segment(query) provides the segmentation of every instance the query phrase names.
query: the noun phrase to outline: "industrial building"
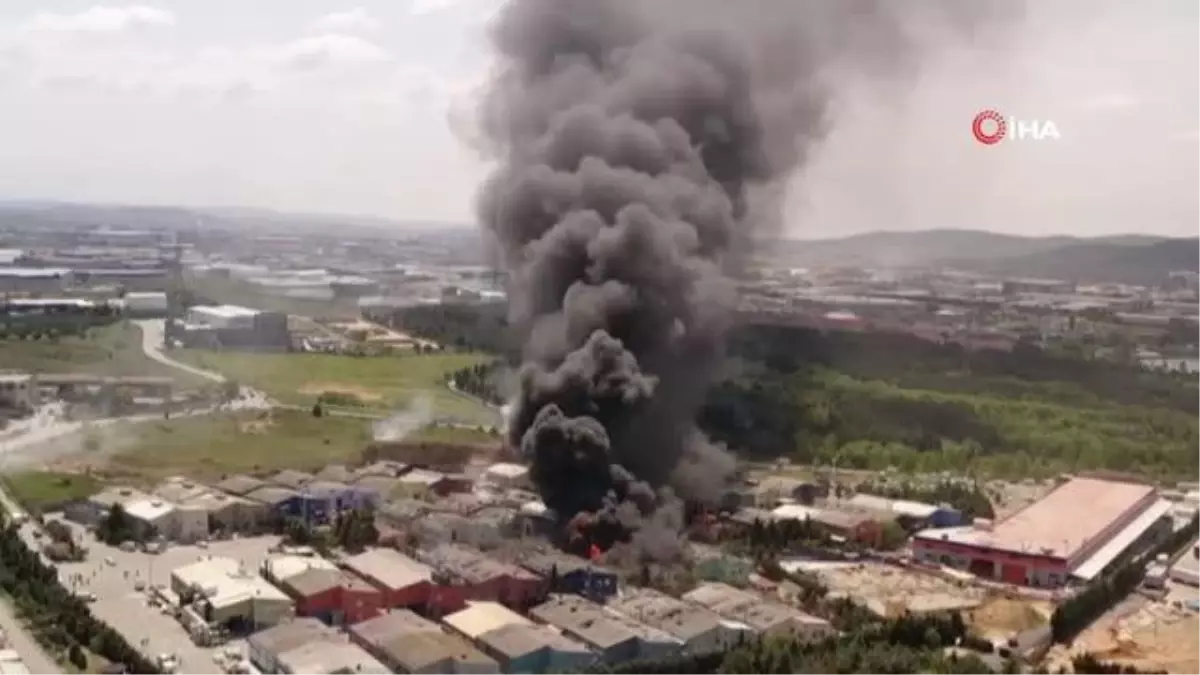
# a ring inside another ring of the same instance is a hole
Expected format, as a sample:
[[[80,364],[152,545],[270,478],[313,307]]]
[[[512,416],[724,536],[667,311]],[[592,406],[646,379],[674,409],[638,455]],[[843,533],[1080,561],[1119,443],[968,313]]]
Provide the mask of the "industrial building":
[[[951,527],[963,524],[963,513],[947,505],[934,505],[910,500],[894,499],[861,493],[853,496],[847,501],[851,506],[865,510],[873,510],[889,514],[903,524],[910,525],[921,525],[927,527]]]
[[[491,465],[485,470],[482,481],[501,489],[527,488],[529,484],[529,468],[523,465],[503,462]]]
[[[251,636],[247,641],[250,662],[262,673],[318,674],[339,673],[386,674],[391,672],[389,668],[360,647],[335,630],[313,619],[301,618],[262,631]]]
[[[618,575],[613,571],[597,565],[590,561],[555,550],[532,552],[522,557],[520,561],[521,566],[547,581],[548,592],[559,593],[572,593],[594,599],[601,600],[615,596],[618,590]]]
[[[71,269],[63,268],[0,267],[0,293],[60,294],[72,283],[73,275]]]
[[[458,610],[462,605],[462,598],[452,593],[433,593],[433,569],[393,549],[378,548],[345,558],[341,563],[343,567],[357,575],[382,592],[384,606],[391,608],[424,608],[432,604],[442,608],[442,612]]]
[[[523,625],[530,626],[535,625],[530,620],[497,603],[488,601],[470,601],[465,609],[448,615],[442,618],[442,622],[469,640],[475,641],[483,634],[508,625]]]
[[[214,349],[223,348],[269,351],[287,350],[292,345],[286,314],[230,305],[202,305],[190,307],[180,331],[171,331],[173,335],[190,347]]]
[[[378,617],[386,609],[383,592],[365,581],[345,571],[313,568],[279,581],[279,587],[296,602],[296,615],[316,618],[331,625],[352,624]]]
[[[542,622],[556,628],[566,635],[585,644],[597,654],[598,660],[610,664],[636,660],[650,660],[668,658],[682,652],[684,642],[664,631],[647,625],[580,597],[571,595],[557,595],[529,611],[530,615]]]
[[[160,537],[170,540],[189,543],[205,539],[209,535],[207,516],[204,512],[190,508],[180,508],[170,502],[154,497],[127,501],[122,505],[126,515],[131,522],[136,539],[143,540]]]
[[[723,583],[706,583],[682,596],[684,600],[704,607],[730,621],[747,625],[757,633],[766,636],[788,635],[809,640],[816,640],[833,634],[834,630],[827,621],[804,613],[790,606],[768,600],[752,592],[739,589]]]
[[[125,314],[132,317],[146,317],[161,318],[167,315],[169,304],[167,294],[163,292],[127,292],[121,299]]]
[[[33,375],[28,373],[6,372],[0,374],[0,406],[19,411],[23,413],[31,411],[37,407],[38,403],[37,389]]]
[[[727,650],[755,637],[756,631],[746,624],[726,619],[704,606],[683,601],[652,589],[641,588],[627,591],[607,605],[612,609],[640,622],[660,628],[682,641],[684,654],[707,654]]]
[[[596,655],[583,644],[564,636],[545,626],[534,624],[510,624],[482,634],[475,641],[485,654],[496,660],[504,673],[542,674],[541,673],[583,672],[597,661]]]
[[[1111,481],[1092,478],[1074,478],[1060,485],[1040,500],[998,522],[978,521],[973,526],[924,530],[914,536],[912,545],[914,558],[928,563],[945,565],[970,572],[979,576],[1014,584],[1057,588],[1073,580],[1085,582],[1097,576],[1123,552],[1141,547],[1144,543],[1170,531],[1170,502],[1160,498],[1154,486],[1137,483]]]
[[[234,474],[226,477],[221,481],[212,486],[224,493],[232,495],[243,496],[265,485],[265,482],[254,477],[243,474]]]
[[[245,633],[284,622],[294,616],[293,602],[281,591],[252,571],[244,569],[238,561],[230,558],[212,557],[173,570],[171,574],[171,589],[180,599],[182,605],[197,604],[197,612],[208,625],[225,626],[235,633]]]
[[[511,607],[523,609],[545,597],[546,591],[542,579],[525,569],[490,557],[478,550],[456,544],[442,544],[431,549],[420,551],[418,555],[422,561],[451,581],[451,587],[461,592],[464,599],[496,601]]]
[[[458,674],[499,672],[499,664],[478,650],[463,638],[445,633],[439,626],[406,610],[400,610],[348,627],[350,638],[397,673],[435,673]]]

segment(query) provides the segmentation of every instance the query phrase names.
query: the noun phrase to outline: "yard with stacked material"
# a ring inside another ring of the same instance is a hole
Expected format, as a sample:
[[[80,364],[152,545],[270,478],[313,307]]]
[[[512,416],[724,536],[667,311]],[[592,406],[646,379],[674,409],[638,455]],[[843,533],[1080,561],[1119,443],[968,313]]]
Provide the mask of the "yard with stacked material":
[[[446,385],[446,374],[487,361],[484,356],[462,353],[443,353],[364,357],[329,354],[262,354],[181,350],[172,352],[172,356],[204,369],[219,372],[240,383],[263,391],[283,403],[309,406],[320,399],[332,406],[358,408],[368,411],[384,412],[413,406],[424,407],[428,403],[429,417],[451,419],[471,424],[494,425],[499,422],[496,412],[468,396],[451,391]]]

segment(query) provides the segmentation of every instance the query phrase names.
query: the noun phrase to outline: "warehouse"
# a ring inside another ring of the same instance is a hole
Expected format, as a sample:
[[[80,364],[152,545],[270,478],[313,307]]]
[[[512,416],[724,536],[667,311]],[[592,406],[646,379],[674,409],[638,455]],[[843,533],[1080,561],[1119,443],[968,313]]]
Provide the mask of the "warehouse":
[[[482,634],[476,641],[484,653],[496,660],[504,673],[550,673],[583,672],[596,662],[596,655],[583,644],[564,636],[545,626],[540,625],[510,624]]]
[[[682,596],[684,600],[704,607],[730,621],[747,625],[756,633],[767,636],[791,635],[810,640],[823,638],[833,633],[833,629],[827,621],[804,613],[792,607],[768,600],[754,593],[736,588],[723,583],[707,583]]]
[[[683,642],[683,652],[692,654],[706,654],[726,650],[752,638],[756,631],[743,623],[727,620],[704,606],[686,602],[651,589],[633,589],[625,592],[621,597],[610,602],[609,607],[635,620],[661,629],[673,635]]]
[[[661,630],[644,624],[597,604],[574,595],[556,595],[545,603],[529,611],[530,615],[540,621],[558,629],[568,636],[583,643],[596,652],[600,661],[611,664],[635,660],[651,660],[667,658],[680,653],[683,647],[682,641]]]
[[[351,642],[335,630],[313,619],[302,618],[261,631],[247,639],[250,660],[262,673],[285,673],[302,674],[345,673],[384,674],[391,672],[388,668],[359,646]]]
[[[179,503],[180,508],[190,508],[204,511],[209,525],[210,532],[217,534],[248,533],[259,532],[272,522],[271,511],[267,505],[238,496],[208,491]]]
[[[255,477],[243,474],[234,474],[228,476],[218,483],[216,483],[213,487],[220,491],[232,495],[239,496],[243,496],[267,484]]]
[[[199,305],[189,308],[187,316],[187,323],[221,329],[252,329],[254,317],[260,313],[253,309],[231,305]]]
[[[463,599],[498,601],[508,606],[523,609],[544,597],[546,591],[542,580],[527,570],[492,558],[478,550],[455,544],[444,544],[419,553],[423,561],[451,580],[456,588],[461,589]]]
[[[433,570],[393,549],[378,548],[344,559],[341,565],[382,591],[385,606],[391,608],[422,608],[430,603],[433,584]],[[461,608],[461,600],[455,599],[450,610]]]
[[[460,637],[442,633],[423,632],[402,636],[384,646],[381,660],[397,672],[466,675],[476,674],[485,675],[499,672],[499,664]]]
[[[1129,527],[1144,532],[1157,527],[1160,500],[1155,488],[1144,484],[1087,478],[1074,478],[1060,485],[1040,500],[998,522],[978,521],[974,526],[925,530],[913,536],[913,558],[932,564],[939,564],[969,571],[975,575],[1014,584],[1057,588],[1065,584],[1082,568],[1085,575],[1096,573],[1086,563],[1105,550],[1107,545],[1130,537]],[[1130,544],[1141,537],[1134,531]],[[1117,551],[1109,557],[1109,561],[1121,552]]]
[[[526,554],[519,563],[526,569],[546,580],[548,591],[556,593],[572,593],[593,599],[602,600],[616,595],[618,588],[618,575],[611,570],[596,565],[589,561],[557,551],[541,551]]]
[[[528,467],[518,464],[501,462],[491,465],[485,470],[482,481],[499,489],[525,488],[529,486],[528,476],[529,472]]]
[[[365,581],[340,569],[333,570],[314,568],[288,577],[279,583],[280,588],[296,602],[296,615],[315,617],[331,625],[355,624],[379,616],[385,609],[383,592]]]
[[[208,524],[206,514],[194,509],[181,509],[169,502],[156,498],[131,500],[123,505],[126,515],[132,523],[136,539],[145,540],[161,537],[170,540],[189,543],[206,538],[208,534]]]
[[[72,270],[65,268],[38,268],[16,267],[0,267],[0,292],[7,293],[22,293],[53,294],[60,293],[72,282]]]
[[[160,318],[166,316],[168,309],[168,300],[166,292],[127,292],[121,300],[125,313],[133,317],[147,317]]]
[[[915,524],[927,527],[949,527],[961,525],[964,517],[961,512],[946,505],[937,506],[909,500],[895,499],[860,493],[853,496],[848,503],[855,507],[866,510],[873,510],[889,514],[906,525]]]
[[[495,602],[481,601],[468,602],[467,608],[446,616],[442,620],[446,625],[469,640],[475,641],[484,633],[509,625],[527,625],[532,627],[533,623],[524,617]]]
[[[204,607],[204,617],[208,623],[229,627],[235,633],[246,632],[280,623],[293,616],[293,603],[284,593],[254,573],[243,568],[238,561],[230,558],[214,557],[175,569],[171,574],[171,590],[181,598],[181,604],[190,604],[194,600],[201,601]]]

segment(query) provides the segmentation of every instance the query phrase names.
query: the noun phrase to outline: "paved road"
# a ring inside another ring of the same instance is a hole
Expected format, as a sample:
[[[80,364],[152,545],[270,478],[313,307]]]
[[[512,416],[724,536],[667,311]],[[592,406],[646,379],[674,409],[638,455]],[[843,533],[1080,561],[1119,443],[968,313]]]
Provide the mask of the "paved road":
[[[142,344],[143,350],[147,357],[160,363],[214,382],[224,382],[226,378],[218,373],[201,369],[178,361],[164,354],[162,350],[165,340],[165,320],[141,320],[136,322],[142,333]]]
[[[5,600],[0,603],[0,626],[3,630],[7,638],[8,648],[15,650],[21,658],[28,671],[32,673],[64,673],[63,669],[53,658],[49,656],[26,630],[21,623],[9,601]]]

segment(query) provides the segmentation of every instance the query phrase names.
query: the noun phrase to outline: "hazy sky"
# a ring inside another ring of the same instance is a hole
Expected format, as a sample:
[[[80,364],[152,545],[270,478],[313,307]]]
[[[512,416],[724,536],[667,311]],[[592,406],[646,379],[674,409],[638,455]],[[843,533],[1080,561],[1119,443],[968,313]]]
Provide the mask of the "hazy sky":
[[[464,116],[489,63],[483,29],[501,0],[151,0],[136,5],[46,0],[1,0],[0,5],[0,199],[47,198],[145,203],[243,206],[372,214],[424,221],[471,222],[473,191],[487,169],[453,134],[447,119]],[[903,89],[847,91],[839,102],[836,126],[806,171],[794,179],[786,220],[795,235],[830,236],[874,229],[977,227],[1025,234],[1140,232],[1197,234],[1200,106],[1200,12],[1196,0],[1030,0],[1025,17],[1001,41],[980,49],[947,51]],[[970,136],[971,119],[984,107],[1024,120],[1053,120],[1062,138],[981,146]]]

